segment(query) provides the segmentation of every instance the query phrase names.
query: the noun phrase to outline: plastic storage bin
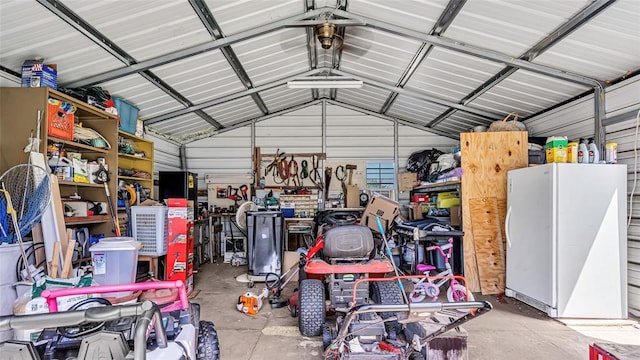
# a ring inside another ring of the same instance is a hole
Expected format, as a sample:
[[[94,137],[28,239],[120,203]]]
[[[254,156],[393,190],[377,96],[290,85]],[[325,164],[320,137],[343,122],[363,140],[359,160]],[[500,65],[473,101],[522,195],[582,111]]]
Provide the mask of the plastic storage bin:
[[[13,304],[16,299],[16,292],[13,285],[17,281],[16,266],[21,254],[20,248],[18,244],[8,244],[4,243],[0,245],[0,292],[2,296],[0,299],[0,316],[13,315]],[[14,339],[13,338],[13,330],[9,330],[5,331],[0,331],[0,342]],[[24,242],[26,247],[32,244],[29,242]]]
[[[114,102],[120,118],[120,122],[119,129],[130,134],[135,135],[139,110],[139,109],[125,100],[117,97],[113,97]]]
[[[162,206],[132,206],[131,212],[132,235],[134,239],[141,243],[142,247],[138,253],[139,255],[152,256],[162,256],[167,254],[167,220],[168,207]]]
[[[141,246],[139,242],[129,237],[111,237],[101,239],[98,243],[90,247],[91,257],[92,258],[94,279],[99,285],[111,285],[135,283],[137,264],[138,252]],[[105,296],[110,297],[122,297],[130,295],[133,291],[118,292],[106,293]]]

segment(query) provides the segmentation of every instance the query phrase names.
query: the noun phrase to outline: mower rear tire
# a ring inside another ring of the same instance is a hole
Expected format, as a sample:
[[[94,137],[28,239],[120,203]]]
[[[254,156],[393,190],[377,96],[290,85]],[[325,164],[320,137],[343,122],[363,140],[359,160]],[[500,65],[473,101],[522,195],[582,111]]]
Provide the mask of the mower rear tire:
[[[397,281],[372,281],[370,288],[370,297],[374,304],[389,304],[393,305],[398,304],[404,304],[404,299],[400,288]],[[401,327],[397,320],[385,322],[385,327],[391,340],[395,340],[398,333]],[[398,315],[394,312],[382,312],[378,315],[385,320]]]
[[[213,323],[208,321],[200,321],[199,326],[197,349],[197,360],[220,360],[220,355],[218,336],[215,327]]]
[[[322,335],[323,330],[323,326],[325,322],[325,294],[323,281],[314,279],[305,279],[300,282],[298,320],[299,318],[299,330],[303,336],[317,336]]]

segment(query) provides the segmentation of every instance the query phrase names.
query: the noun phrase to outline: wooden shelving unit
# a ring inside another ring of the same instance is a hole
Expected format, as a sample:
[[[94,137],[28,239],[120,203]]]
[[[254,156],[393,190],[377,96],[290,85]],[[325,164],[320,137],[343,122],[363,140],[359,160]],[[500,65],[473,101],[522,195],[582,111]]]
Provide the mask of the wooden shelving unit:
[[[123,131],[118,131],[118,137],[133,144],[136,152],[144,153],[144,156],[139,156],[118,152],[118,167],[125,169],[132,169],[144,171],[150,174],[150,178],[145,178],[129,176],[118,176],[118,180],[123,180],[127,183],[139,183],[142,187],[150,190],[151,197],[153,198],[154,194],[153,188],[154,158],[154,145],[152,141],[127,133]]]
[[[118,161],[117,154],[117,117],[104,111],[57,91],[47,88],[13,88],[0,88],[0,173],[17,164],[26,162],[28,158],[23,152],[23,148],[27,145],[31,132],[35,131],[39,110],[41,114],[40,138],[41,142],[39,152],[46,154],[47,145],[54,143],[60,144],[66,152],[76,152],[81,153],[82,158],[89,160],[104,158],[112,177],[107,186],[112,196],[112,205],[115,210],[116,203],[115,197],[117,184],[116,173]],[[53,136],[48,133],[47,124],[49,118],[48,99],[54,99],[73,104],[76,108],[74,119],[75,124],[82,123],[84,128],[91,128],[104,137],[110,148],[100,148]],[[65,198],[77,193],[83,200],[101,202],[107,201],[104,185],[66,181],[59,181],[60,197]],[[114,236],[110,215],[101,215],[88,217],[64,217],[65,225],[70,226],[89,225],[91,234],[103,234],[108,237]]]

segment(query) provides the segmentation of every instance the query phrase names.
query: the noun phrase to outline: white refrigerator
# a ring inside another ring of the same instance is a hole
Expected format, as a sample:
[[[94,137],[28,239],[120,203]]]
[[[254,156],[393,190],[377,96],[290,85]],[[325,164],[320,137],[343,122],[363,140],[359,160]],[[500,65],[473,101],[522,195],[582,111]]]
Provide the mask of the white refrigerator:
[[[558,318],[576,318],[627,319],[627,234],[626,230],[627,182],[627,165],[552,163],[508,171],[507,210],[505,229],[507,243],[506,258],[506,295],[515,298]]]

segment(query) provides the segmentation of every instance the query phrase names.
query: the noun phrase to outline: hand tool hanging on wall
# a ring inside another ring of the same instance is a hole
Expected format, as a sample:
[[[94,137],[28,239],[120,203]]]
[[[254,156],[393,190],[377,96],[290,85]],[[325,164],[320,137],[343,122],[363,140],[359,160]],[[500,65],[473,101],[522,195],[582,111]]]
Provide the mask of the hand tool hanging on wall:
[[[293,182],[293,186],[298,187],[300,182],[300,180],[298,174],[298,164],[293,155],[292,156],[290,162],[289,160],[288,169],[288,174],[287,185],[289,185],[289,180],[290,178]]]
[[[239,188],[242,195],[243,200],[248,200],[248,195],[247,197],[248,190],[248,186],[245,184],[244,184],[239,187]]]
[[[353,185],[352,178],[354,169],[355,170],[357,170],[357,165],[350,164],[346,164],[345,167],[347,171],[348,169],[348,185]]]
[[[336,168],[335,173],[336,179],[342,183],[344,185],[345,182],[347,178],[347,173],[346,175],[345,167],[342,165],[338,165]]]
[[[304,179],[305,179],[309,177],[308,162],[307,160],[302,160],[300,166],[301,164],[300,177],[300,186],[303,186]]]
[[[312,169],[309,174],[310,179],[314,185],[321,189],[325,186],[323,186],[322,178],[321,174],[319,170],[320,162],[319,158],[317,155],[313,155],[312,158]]]
[[[328,194],[330,186],[330,183],[332,175],[333,172],[331,167],[326,167],[325,170],[325,193],[326,194]],[[327,195],[325,195],[326,198]]]
[[[274,156],[274,159],[266,166],[265,171],[265,176],[267,176],[270,172],[272,175],[275,183],[279,184],[283,183],[285,179],[282,178],[281,175],[282,162],[286,159],[286,155],[284,152],[280,152],[278,148]],[[278,181],[276,175],[280,176],[281,181]]]

